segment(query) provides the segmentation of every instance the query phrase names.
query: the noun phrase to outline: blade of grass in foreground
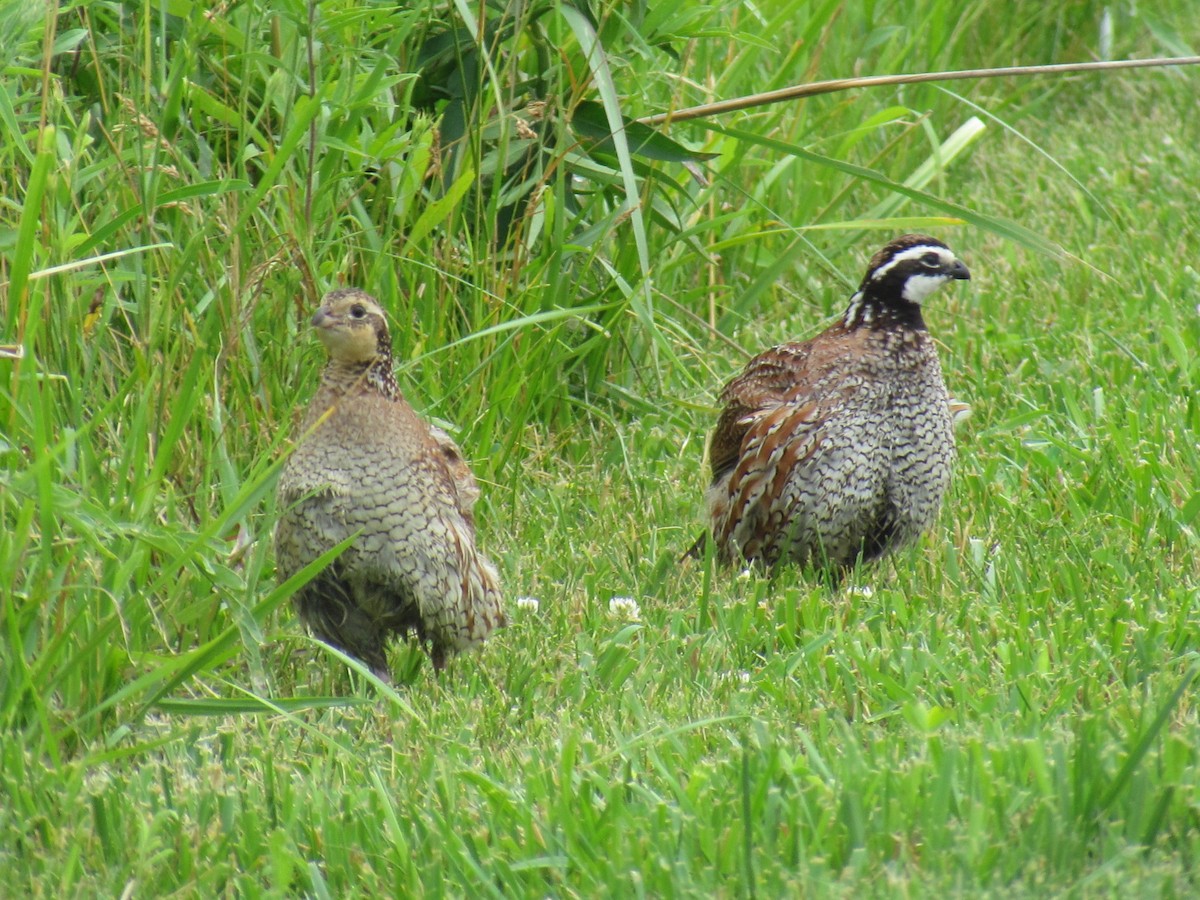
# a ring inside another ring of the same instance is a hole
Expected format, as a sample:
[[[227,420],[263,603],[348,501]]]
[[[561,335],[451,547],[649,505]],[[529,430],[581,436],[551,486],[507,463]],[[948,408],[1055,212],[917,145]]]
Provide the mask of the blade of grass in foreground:
[[[1163,705],[1149,727],[1138,739],[1113,781],[1093,811],[1100,813],[1107,811],[1126,788],[1136,770],[1158,738],[1176,707],[1200,671],[1200,663],[1188,669],[1176,689]]]
[[[276,714],[280,712],[296,713],[313,710],[370,705],[374,702],[368,698],[350,695],[333,697],[321,696],[296,696],[266,699],[254,697],[232,698],[162,698],[155,703],[155,707],[163,712],[187,716],[223,716],[267,713]]]
[[[18,335],[17,320],[21,317],[21,332],[28,326],[24,318],[28,312],[25,295],[35,256],[39,225],[44,217],[43,200],[51,170],[57,159],[56,146],[56,132],[54,126],[47,126],[40,135],[39,148],[28,178],[16,235],[16,243],[10,258],[7,297],[8,320],[6,324],[6,335]],[[35,332],[22,335],[25,340],[32,342]]]
[[[933,152],[903,183],[905,187],[922,191],[936,175],[945,171],[947,167],[966,151],[983,133],[986,127],[979,118],[972,116],[939,145],[933,148]],[[905,201],[905,196],[897,194],[893,194],[880,202],[866,213],[866,219],[883,219],[893,215]]]
[[[81,720],[90,719],[119,704],[146,694],[139,702],[138,717],[157,703],[160,698],[198,672],[213,669],[237,653],[237,640],[241,633],[239,625],[235,623],[224,629],[220,634],[191,652],[172,657],[159,657],[156,666],[82,715]],[[308,582],[343,552],[357,536],[352,535],[345,540],[324,553],[283,583],[278,585],[254,607],[254,615],[260,616],[275,608],[296,590]]]
[[[601,96],[618,159],[626,195],[625,208],[629,215],[641,268],[640,286],[635,296],[630,292],[632,304],[648,335],[654,335],[655,331],[653,296],[651,290],[651,268],[649,243],[631,154],[624,128],[618,93],[602,46],[591,24],[583,14],[569,5],[562,5],[559,10],[569,24],[585,54]],[[656,370],[659,341],[652,341],[651,346]]]

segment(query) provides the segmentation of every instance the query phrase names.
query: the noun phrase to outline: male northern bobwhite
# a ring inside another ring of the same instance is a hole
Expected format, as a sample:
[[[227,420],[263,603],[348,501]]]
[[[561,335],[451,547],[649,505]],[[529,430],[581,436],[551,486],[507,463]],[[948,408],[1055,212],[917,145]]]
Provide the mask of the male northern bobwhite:
[[[717,557],[725,562],[742,559],[772,566],[787,562],[836,570],[879,557],[915,539],[934,522],[950,480],[954,456],[953,423],[956,413],[945,386],[934,343],[924,325],[921,302],[949,280],[970,278],[967,267],[939,240],[925,235],[905,235],[890,242],[871,259],[865,277],[840,320],[811,340],[775,346],[752,359],[721,393],[722,411],[710,442],[711,484],[705,495]]]
[[[402,395],[394,377],[390,339],[384,312],[372,297],[355,288],[330,292],[311,320],[330,357],[305,418],[300,442],[283,469],[278,488],[281,515],[274,534],[280,580],[288,578],[322,554],[353,535],[351,545],[293,598],[298,614],[317,637],[363,660],[380,678],[389,678],[384,648],[391,634],[414,634],[429,650],[435,669],[442,669],[447,657],[481,642],[504,622],[496,568],[476,550],[473,505],[480,491],[463,455],[449,435],[419,418]]]

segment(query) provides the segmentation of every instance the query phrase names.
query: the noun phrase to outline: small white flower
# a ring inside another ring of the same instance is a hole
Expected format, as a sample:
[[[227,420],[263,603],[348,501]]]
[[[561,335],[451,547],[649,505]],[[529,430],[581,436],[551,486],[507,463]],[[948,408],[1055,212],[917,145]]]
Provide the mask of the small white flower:
[[[521,596],[516,599],[515,605],[518,610],[525,612],[536,613],[539,609],[540,604],[538,598],[527,596]]]
[[[851,595],[858,596],[867,599],[871,598],[874,592],[872,587],[869,585],[863,585],[859,586],[852,586],[848,592]]]
[[[631,621],[640,621],[640,609],[635,599],[630,597],[623,597],[615,596],[610,599],[608,607],[611,615]]]
[[[104,770],[96,768],[91,768],[86,773],[84,779],[84,788],[91,796],[96,797],[102,796],[108,792],[111,784],[111,778]]]
[[[751,674],[747,671],[743,670],[738,672],[737,676],[740,683],[744,685],[749,684],[751,679]]]

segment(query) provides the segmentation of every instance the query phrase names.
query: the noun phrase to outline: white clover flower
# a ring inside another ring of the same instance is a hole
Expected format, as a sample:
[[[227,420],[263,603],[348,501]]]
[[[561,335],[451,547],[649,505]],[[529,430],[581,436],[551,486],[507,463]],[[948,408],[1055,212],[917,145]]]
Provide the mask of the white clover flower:
[[[522,596],[516,599],[515,604],[516,608],[523,612],[536,613],[539,609],[540,603],[536,597]]]
[[[111,785],[111,778],[103,769],[91,768],[86,773],[84,779],[84,788],[91,796],[96,797],[102,796],[108,792]]]
[[[615,596],[610,599],[608,607],[610,615],[632,621],[640,621],[640,609],[635,599],[631,597],[625,597]]]

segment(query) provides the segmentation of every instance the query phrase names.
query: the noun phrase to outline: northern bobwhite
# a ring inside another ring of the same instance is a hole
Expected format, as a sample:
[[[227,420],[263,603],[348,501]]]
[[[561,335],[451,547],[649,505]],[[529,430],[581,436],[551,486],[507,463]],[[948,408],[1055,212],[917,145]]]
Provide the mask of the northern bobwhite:
[[[393,371],[390,336],[383,311],[372,297],[356,288],[330,292],[311,320],[329,355],[318,390],[306,413],[299,444],[283,469],[278,487],[280,515],[274,536],[280,580],[288,578],[323,553],[353,535],[353,542],[337,559],[298,592],[293,599],[298,614],[317,637],[364,661],[380,678],[389,678],[385,650],[390,635],[413,635],[428,648],[435,669],[441,670],[447,657],[482,642],[495,629],[505,624],[496,568],[476,550],[473,508],[480,491],[463,455],[449,435],[419,418],[400,392]]]
[[[811,340],[774,346],[752,359],[721,393],[723,409],[710,442],[711,483],[705,497],[718,559],[728,563],[738,558],[771,566],[788,562],[836,571],[881,556],[913,541],[934,522],[949,484],[955,454],[953,432],[955,415],[970,408],[950,400],[933,343],[923,320],[921,303],[947,281],[970,278],[967,267],[938,239],[923,235],[905,235],[890,242],[871,258],[865,277],[840,320]]]

